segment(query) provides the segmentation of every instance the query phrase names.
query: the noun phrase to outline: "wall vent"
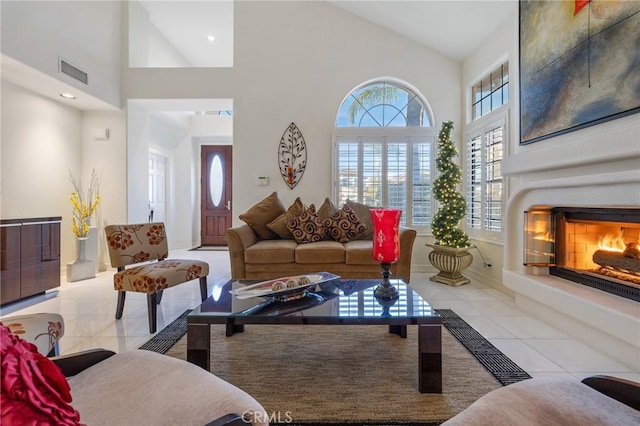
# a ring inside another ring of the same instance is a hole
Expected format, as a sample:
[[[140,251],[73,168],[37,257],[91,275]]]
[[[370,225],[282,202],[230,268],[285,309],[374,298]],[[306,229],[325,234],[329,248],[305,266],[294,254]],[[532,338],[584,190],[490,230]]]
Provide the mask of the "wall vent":
[[[72,65],[64,59],[59,58],[59,72],[63,73],[85,84],[88,84],[88,74],[80,69]]]

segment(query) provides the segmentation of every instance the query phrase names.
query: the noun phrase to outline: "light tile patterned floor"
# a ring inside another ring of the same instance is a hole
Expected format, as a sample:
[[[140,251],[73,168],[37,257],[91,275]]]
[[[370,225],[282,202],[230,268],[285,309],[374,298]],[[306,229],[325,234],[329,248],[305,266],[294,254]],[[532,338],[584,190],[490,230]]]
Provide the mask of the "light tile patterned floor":
[[[413,273],[411,285],[435,308],[452,309],[486,338],[532,376],[565,375],[580,379],[593,374],[608,374],[640,381],[640,373],[573,339],[552,326],[530,316],[518,309],[511,297],[478,282],[459,287],[451,287],[429,281],[429,274]],[[69,283],[62,277],[62,286],[41,296],[3,307],[0,311],[0,317],[39,312],[58,312],[65,318],[65,334],[59,345],[62,354],[98,347],[119,351],[135,349],[151,337],[148,331],[146,296],[142,294],[128,293],[123,318],[115,321],[116,295],[112,283],[113,269],[100,273],[93,279]],[[198,282],[194,281],[167,290],[158,309],[158,331],[162,329],[187,309],[197,306],[200,302]],[[230,277],[228,251],[198,251],[176,250],[171,252],[171,258],[198,258],[210,263],[209,292],[219,292],[221,287]]]

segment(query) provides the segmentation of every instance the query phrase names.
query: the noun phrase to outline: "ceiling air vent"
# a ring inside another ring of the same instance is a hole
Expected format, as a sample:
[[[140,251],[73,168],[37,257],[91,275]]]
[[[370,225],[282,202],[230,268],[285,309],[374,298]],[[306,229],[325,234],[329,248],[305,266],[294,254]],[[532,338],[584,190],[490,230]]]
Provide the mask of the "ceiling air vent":
[[[88,84],[88,75],[87,73],[72,65],[63,59],[59,58],[59,71],[85,84]]]

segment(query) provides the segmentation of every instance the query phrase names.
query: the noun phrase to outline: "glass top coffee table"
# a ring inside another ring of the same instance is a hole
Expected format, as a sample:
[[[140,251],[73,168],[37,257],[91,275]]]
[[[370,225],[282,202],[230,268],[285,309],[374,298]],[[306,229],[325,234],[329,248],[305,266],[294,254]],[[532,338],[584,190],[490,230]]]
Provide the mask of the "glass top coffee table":
[[[308,287],[302,295],[298,294],[288,300],[270,296],[247,297],[243,290],[259,281],[252,280],[231,281],[223,286],[217,298],[211,296],[187,316],[187,360],[208,370],[210,363],[210,324],[226,324],[226,334],[229,338],[235,333],[243,332],[246,324],[343,325],[388,325],[389,332],[406,339],[407,324],[418,326],[418,379],[420,393],[442,393],[442,367],[441,318],[429,304],[408,285],[400,280],[390,280],[399,289],[399,299],[391,301],[376,299],[373,292],[381,279],[333,279]]]

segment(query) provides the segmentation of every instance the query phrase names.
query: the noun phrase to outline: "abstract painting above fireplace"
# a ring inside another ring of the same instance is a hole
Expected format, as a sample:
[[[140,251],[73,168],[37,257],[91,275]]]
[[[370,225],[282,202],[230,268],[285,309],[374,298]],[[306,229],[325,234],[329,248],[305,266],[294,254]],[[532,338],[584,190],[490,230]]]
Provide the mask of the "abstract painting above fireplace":
[[[545,1],[524,0],[520,3],[520,144],[527,144],[640,111],[640,75],[637,71],[637,47],[640,42],[640,2],[612,0],[602,1]]]

